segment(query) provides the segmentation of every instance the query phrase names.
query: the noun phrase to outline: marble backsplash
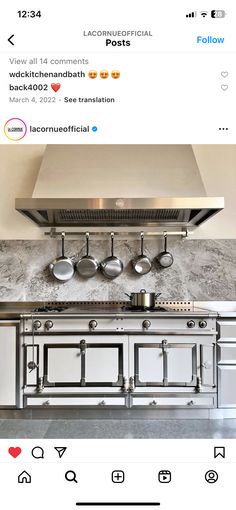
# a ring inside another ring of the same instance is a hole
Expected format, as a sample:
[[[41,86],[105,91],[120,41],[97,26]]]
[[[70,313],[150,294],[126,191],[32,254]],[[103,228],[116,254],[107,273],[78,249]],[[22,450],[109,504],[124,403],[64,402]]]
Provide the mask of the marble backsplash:
[[[150,273],[140,277],[133,272],[130,261],[139,251],[139,241],[126,241],[119,239],[115,239],[115,254],[121,258],[124,264],[124,273],[114,280],[108,280],[99,272],[91,279],[83,279],[76,272],[71,281],[62,284],[54,280],[48,271],[48,265],[55,257],[60,255],[60,242],[56,240],[28,241],[0,241],[0,301],[37,301],[68,300],[72,301],[91,300],[126,300],[125,292],[138,291],[143,288],[150,292],[161,292],[161,299],[202,300],[236,300],[236,240],[178,240],[171,238],[168,247],[174,257],[174,265],[167,269],[159,269],[154,264]],[[109,254],[109,244],[107,240],[91,240],[91,253],[100,261]],[[66,254],[76,260],[84,254],[84,242],[80,240],[66,240]],[[162,248],[160,239],[151,238],[145,242],[145,252],[152,260]]]

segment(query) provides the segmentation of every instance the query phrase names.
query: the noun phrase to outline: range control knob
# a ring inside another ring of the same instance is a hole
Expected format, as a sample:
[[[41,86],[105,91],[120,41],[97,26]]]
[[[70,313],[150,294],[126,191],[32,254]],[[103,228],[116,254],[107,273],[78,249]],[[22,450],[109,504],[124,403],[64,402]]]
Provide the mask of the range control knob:
[[[194,328],[195,326],[195,321],[193,320],[189,320],[187,323],[187,327],[190,328]]]
[[[200,320],[199,323],[199,327],[202,328],[206,328],[207,326],[207,321],[203,320]]]
[[[35,320],[33,324],[34,329],[37,330],[41,328],[41,324],[42,325],[40,320]]]
[[[45,328],[46,330],[50,330],[53,326],[53,324],[52,320],[47,320],[45,323]]]
[[[96,320],[90,320],[89,325],[89,327],[91,330],[95,330],[98,324]]]
[[[148,330],[150,328],[151,324],[150,320],[144,320],[142,324],[143,328],[146,330]]]

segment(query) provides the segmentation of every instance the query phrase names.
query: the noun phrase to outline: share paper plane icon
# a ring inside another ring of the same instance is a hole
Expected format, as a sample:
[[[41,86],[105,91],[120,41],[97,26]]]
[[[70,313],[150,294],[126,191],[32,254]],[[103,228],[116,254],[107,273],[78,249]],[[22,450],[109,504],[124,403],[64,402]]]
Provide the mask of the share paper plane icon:
[[[57,452],[59,456],[59,458],[63,458],[62,457],[67,449],[67,447],[54,447],[54,448]]]

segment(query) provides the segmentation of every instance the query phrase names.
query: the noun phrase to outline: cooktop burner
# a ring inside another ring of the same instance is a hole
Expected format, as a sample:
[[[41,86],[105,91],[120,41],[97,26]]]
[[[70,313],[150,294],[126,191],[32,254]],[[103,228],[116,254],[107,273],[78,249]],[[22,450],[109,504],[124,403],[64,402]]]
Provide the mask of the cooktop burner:
[[[32,313],[49,313],[62,312],[68,309],[70,307],[66,306],[41,306],[43,307],[39,307],[33,310],[32,309]]]
[[[43,313],[61,313],[66,311],[75,313],[81,311],[85,311],[84,307],[72,307],[68,305],[58,305],[49,305],[41,306],[32,310],[32,314]],[[142,312],[167,312],[169,309],[161,306],[151,307],[135,307],[129,304],[125,304],[120,307],[115,307],[109,310],[112,312],[113,311],[133,312],[135,313]],[[86,311],[102,311],[102,309],[91,307],[90,309],[86,307]]]
[[[172,302],[170,301],[156,302],[155,307],[133,307],[129,301],[104,301],[58,302],[54,302],[40,302],[28,303],[28,307],[25,308],[22,316],[33,319],[38,317],[38,319],[50,317],[54,321],[57,316],[61,319],[66,318],[75,319],[80,318],[93,319],[96,314],[97,318],[104,316],[116,318],[122,317],[123,319],[127,316],[135,318],[138,317],[144,318],[146,316],[150,318],[171,317],[181,316],[186,317],[191,316],[195,317],[212,316],[216,317],[218,313],[194,307],[193,302]]]
[[[179,302],[157,302],[155,307],[133,307],[129,301],[113,301],[95,302],[90,301],[88,302],[44,302],[32,303],[32,306],[28,309],[28,313],[33,316],[38,314],[45,315],[66,315],[79,316],[83,314],[90,315],[99,314],[97,315],[107,314],[105,315],[126,314],[161,314],[165,315],[172,314],[205,315],[209,315],[209,310],[202,310],[198,308],[195,308],[191,302],[185,303]]]
[[[121,311],[142,312],[153,312],[168,311],[168,309],[160,306],[152,307],[135,307],[131,305],[124,305],[121,309],[123,310]]]

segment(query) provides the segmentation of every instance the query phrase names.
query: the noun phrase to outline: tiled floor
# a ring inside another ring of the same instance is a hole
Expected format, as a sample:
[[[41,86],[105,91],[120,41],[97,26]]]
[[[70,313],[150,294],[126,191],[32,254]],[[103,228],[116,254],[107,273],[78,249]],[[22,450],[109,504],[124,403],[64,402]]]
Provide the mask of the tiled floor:
[[[0,427],[0,438],[44,438],[50,424],[50,420],[31,420],[9,419],[1,420]]]
[[[0,421],[0,438],[81,438],[177,438],[236,438],[236,419],[212,420],[116,420],[86,420],[82,419],[78,420],[35,420],[5,419]]]

